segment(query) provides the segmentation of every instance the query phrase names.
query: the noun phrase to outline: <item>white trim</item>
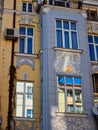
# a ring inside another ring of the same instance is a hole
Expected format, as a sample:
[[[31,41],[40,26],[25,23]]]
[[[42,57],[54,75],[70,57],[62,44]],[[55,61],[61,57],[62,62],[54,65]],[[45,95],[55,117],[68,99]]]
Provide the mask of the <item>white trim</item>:
[[[36,121],[36,119],[34,118],[27,118],[17,117],[13,117],[15,121],[16,120],[21,120],[32,121]]]
[[[55,51],[60,51],[67,52],[80,53],[80,54],[84,51],[79,49],[77,50],[73,49],[69,49],[63,48],[53,47]]]
[[[33,54],[21,53],[18,52],[18,54],[16,51],[15,56],[19,56],[23,57],[21,56],[26,57],[32,57],[37,58],[39,56],[37,54]]]
[[[66,117],[64,116],[71,117],[87,117],[88,115],[87,114],[83,114],[79,113],[80,114],[74,113],[64,113],[56,112],[56,115],[58,116],[62,116]]]

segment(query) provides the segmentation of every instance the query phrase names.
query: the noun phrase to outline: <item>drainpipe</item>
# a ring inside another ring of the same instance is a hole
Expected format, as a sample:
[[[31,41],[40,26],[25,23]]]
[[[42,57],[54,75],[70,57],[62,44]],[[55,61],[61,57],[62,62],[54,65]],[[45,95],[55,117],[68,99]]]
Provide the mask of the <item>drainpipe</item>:
[[[15,42],[12,38],[12,44],[11,55],[11,59],[10,70],[9,68],[10,73],[9,88],[9,97],[8,101],[9,99],[8,106],[8,112],[7,125],[7,129],[10,130],[11,130],[11,122],[13,119],[13,102],[12,101],[13,97],[14,83],[16,70],[14,66],[14,48],[15,44],[14,46]],[[15,13],[16,9],[16,0],[13,0],[13,13],[14,11],[13,16],[13,28],[15,28],[16,16],[16,11]]]

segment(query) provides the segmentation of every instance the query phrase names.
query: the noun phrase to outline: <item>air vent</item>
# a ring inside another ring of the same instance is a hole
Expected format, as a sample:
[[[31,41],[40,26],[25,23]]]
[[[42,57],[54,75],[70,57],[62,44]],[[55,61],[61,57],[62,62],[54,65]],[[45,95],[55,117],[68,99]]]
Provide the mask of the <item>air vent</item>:
[[[7,28],[5,31],[5,39],[8,40],[16,40],[14,41],[18,40],[19,34],[18,30],[11,28]]]

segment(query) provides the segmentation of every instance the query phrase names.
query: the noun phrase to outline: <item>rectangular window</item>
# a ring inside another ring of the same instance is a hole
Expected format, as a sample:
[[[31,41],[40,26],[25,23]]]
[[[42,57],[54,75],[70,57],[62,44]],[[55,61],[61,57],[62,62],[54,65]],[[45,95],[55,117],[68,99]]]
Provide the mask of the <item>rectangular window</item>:
[[[22,3],[22,11],[25,12],[32,12],[32,3],[29,3],[25,2],[27,3]]]
[[[78,49],[78,46],[77,39],[78,41],[77,36],[77,26],[76,22],[72,21],[66,21],[60,20],[56,20],[56,35],[57,39],[56,37],[57,41],[57,47],[61,48],[65,48]]]
[[[19,82],[21,81],[17,82],[16,89],[16,116],[19,117],[32,118],[33,116],[33,94],[34,96],[33,89],[33,83],[31,82]]]
[[[58,100],[58,111],[61,112],[77,113],[83,113],[83,109],[82,98],[82,92],[81,83],[81,79],[79,77],[63,76],[58,76],[57,79],[57,84]]]
[[[94,103],[97,104],[98,104],[98,74],[97,73],[92,75],[93,83],[93,87],[94,99]]]
[[[20,34],[19,45],[19,52],[22,53],[32,54],[33,53],[33,49],[34,43],[33,44],[34,38],[34,32],[33,28],[29,27],[20,27],[20,32],[19,30]]]
[[[88,35],[88,39],[89,49],[90,56],[90,60],[94,61],[98,61],[98,36],[92,35]]]

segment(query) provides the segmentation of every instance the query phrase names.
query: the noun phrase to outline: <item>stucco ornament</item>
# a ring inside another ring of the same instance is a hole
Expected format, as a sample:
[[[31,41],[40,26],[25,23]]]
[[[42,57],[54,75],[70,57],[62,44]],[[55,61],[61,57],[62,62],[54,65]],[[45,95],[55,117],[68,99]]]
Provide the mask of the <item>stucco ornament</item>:
[[[57,52],[56,55],[56,59],[54,65],[56,72],[65,72],[75,74],[79,74],[80,72],[80,54],[76,53],[68,52],[63,53],[65,52],[61,53],[63,52]]]
[[[74,117],[76,118],[72,117],[63,117],[57,116],[54,120],[53,125],[54,123],[53,128],[54,126],[54,130],[90,130],[90,125],[88,120],[86,119],[88,118],[80,117]]]

